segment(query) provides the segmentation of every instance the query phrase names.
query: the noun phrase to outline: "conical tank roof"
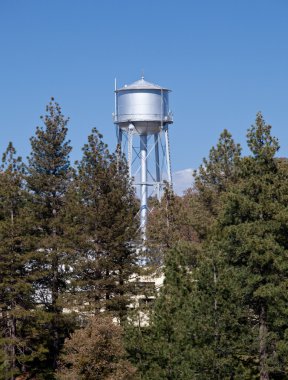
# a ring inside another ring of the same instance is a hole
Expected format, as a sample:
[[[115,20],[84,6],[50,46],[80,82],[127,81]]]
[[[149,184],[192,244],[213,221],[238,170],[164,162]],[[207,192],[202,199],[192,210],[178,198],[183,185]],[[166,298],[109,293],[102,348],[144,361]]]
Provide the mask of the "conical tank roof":
[[[161,87],[161,86],[151,83],[143,79],[145,78],[142,75],[141,79],[136,81],[129,85],[125,85],[121,88],[116,90],[116,92],[128,90],[142,90],[140,89],[147,90],[159,90],[170,91],[169,89]]]

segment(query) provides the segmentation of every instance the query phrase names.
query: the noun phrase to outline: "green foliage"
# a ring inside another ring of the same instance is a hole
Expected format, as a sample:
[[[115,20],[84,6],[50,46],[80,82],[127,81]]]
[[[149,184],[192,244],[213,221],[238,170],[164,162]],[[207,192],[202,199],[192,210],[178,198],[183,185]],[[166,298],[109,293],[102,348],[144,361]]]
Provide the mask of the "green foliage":
[[[67,140],[67,119],[63,116],[60,106],[52,99],[43,118],[44,125],[37,128],[35,136],[31,138],[32,150],[25,167],[10,143],[3,157],[0,174],[0,380],[14,379],[19,375],[29,378],[54,379],[61,348],[65,342],[60,371],[56,371],[58,379],[159,379],[284,380],[288,378],[288,292],[288,160],[274,158],[280,146],[261,114],[257,114],[255,123],[248,131],[247,140],[252,156],[241,158],[241,149],[226,129],[194,175],[195,185],[182,197],[176,196],[168,187],[161,201],[151,200],[146,250],[149,268],[139,270],[137,249],[137,201],[127,173],[126,163],[119,153],[111,154],[98,131],[94,129],[83,148],[83,157],[72,170],[69,162],[70,144]],[[164,269],[165,283],[158,293],[130,279],[138,272],[159,274]],[[143,300],[156,298],[153,307],[142,304],[127,315],[127,308],[137,299],[136,294]],[[112,322],[112,317],[124,326],[128,353],[131,360],[138,369],[137,373],[128,361],[122,343],[122,328]],[[95,317],[86,325],[87,315]],[[80,328],[73,334],[76,322]]]
[[[31,310],[33,306],[31,277],[28,268],[30,260],[29,250],[30,246],[26,236],[29,231],[29,227],[25,222],[27,210],[26,211],[27,195],[23,186],[23,174],[24,170],[21,158],[16,156],[16,151],[10,142],[7,149],[3,155],[0,176],[0,237],[1,241],[0,250],[0,306],[1,310],[0,323],[1,328],[0,343],[0,365],[1,371],[0,378],[5,379],[10,378],[19,373],[20,369],[27,361],[31,360],[30,343],[26,330],[31,318]]]
[[[74,280],[73,282],[76,298],[80,295],[83,312],[89,311],[95,313],[103,308],[112,312],[122,319],[126,313],[126,307],[134,285],[128,281],[130,276],[137,271],[136,261],[137,257],[133,242],[136,238],[137,226],[136,214],[138,209],[134,193],[128,177],[127,168],[123,159],[117,155],[110,154],[100,135],[94,128],[83,149],[83,158],[77,165],[77,169],[69,193],[69,204],[68,223],[71,227],[75,251],[75,259],[73,273]]]
[[[71,175],[70,174],[69,154],[72,148],[66,140],[68,119],[63,116],[59,105],[52,98],[46,109],[46,115],[42,118],[44,123],[43,127],[37,127],[35,136],[31,138],[31,146],[32,150],[28,161],[26,182],[31,198],[29,209],[34,230],[30,236],[34,243],[33,256],[33,268],[35,272],[35,277],[33,285],[35,291],[34,296],[39,308],[43,311],[42,339],[46,346],[47,354],[44,372],[49,372],[49,368],[56,368],[58,355],[62,344],[70,329],[70,316],[63,315],[63,308],[62,297],[67,292],[69,268],[72,262],[69,247],[69,238],[66,233],[64,221],[66,206],[66,194]],[[39,367],[39,363],[35,357],[35,366]]]
[[[257,114],[256,123],[248,130],[247,139],[253,156],[240,158],[240,147],[235,145],[228,132],[224,131],[216,148],[212,148],[210,155],[195,175],[195,188],[186,194],[190,219],[189,228],[195,231],[201,248],[198,252],[197,259],[186,274],[187,262],[183,265],[184,241],[178,238],[182,235],[179,208],[169,208],[166,219],[169,230],[168,236],[173,245],[179,247],[180,252],[166,255],[165,268],[165,283],[151,313],[149,327],[130,328],[128,338],[129,353],[140,370],[143,379],[164,378],[211,379],[286,379],[288,370],[287,364],[287,338],[288,302],[286,289],[288,282],[287,239],[288,173],[286,160],[277,160],[274,156],[279,147],[277,139],[271,136],[271,127],[266,124],[261,114]]]
[[[148,242],[147,257],[147,263],[151,268],[152,271],[162,268],[164,259],[165,252],[173,246],[176,236],[180,230],[177,230],[176,225],[176,215],[180,215],[181,201],[180,197],[177,197],[169,187],[166,187],[162,198],[160,201],[156,200],[150,205],[150,212],[148,216],[147,241]]]
[[[241,149],[240,145],[235,143],[230,133],[225,128],[220,136],[216,147],[211,147],[209,154],[209,158],[204,158],[199,170],[194,174],[196,183],[200,188],[206,186],[208,188],[214,188],[216,191],[221,192],[227,188],[227,183],[229,183],[233,177],[237,177],[236,163],[239,161],[241,153]]]
[[[194,219],[192,214],[191,199],[195,196],[190,191],[183,197],[177,196],[169,187],[165,189],[164,194],[160,202],[155,202],[149,214],[147,233],[147,264],[151,273],[157,273],[161,272],[165,258],[166,253],[172,248],[176,248],[182,251],[188,258],[188,265],[191,266],[195,265],[199,249],[199,241],[197,233],[193,225]]]
[[[244,374],[247,378],[274,379],[286,379],[287,368],[286,349],[287,345],[286,336],[288,315],[286,287],[288,278],[287,243],[287,217],[288,172],[280,166],[274,156],[278,148],[277,140],[270,135],[271,127],[266,125],[262,116],[258,113],[255,124],[248,132],[248,143],[254,156],[243,158],[239,164],[239,178],[237,183],[230,185],[222,199],[222,208],[206,251],[206,257],[199,270],[198,283],[200,294],[204,294],[210,304],[210,316],[214,305],[215,311],[213,319],[203,318],[205,332],[211,329],[210,336],[206,333],[208,340],[204,347],[212,347],[217,366],[216,372],[222,379],[233,369],[235,378],[243,379]],[[209,342],[217,335],[214,349]],[[210,272],[210,282],[206,279]],[[208,364],[204,362],[203,369]]]
[[[250,149],[256,159],[266,162],[266,164],[274,157],[275,153],[279,150],[279,146],[278,139],[272,136],[271,135],[271,126],[266,124],[262,115],[259,111],[256,116],[256,120],[255,125],[252,125],[247,134],[247,142]]]
[[[180,252],[174,249],[170,251],[166,258],[164,272],[165,276],[165,280],[150,316],[149,326],[143,327],[130,326],[127,337],[128,343],[128,350],[132,360],[138,367],[142,379],[191,379],[195,378],[193,369],[194,357],[194,348],[191,341],[190,326],[192,316],[191,299],[191,294],[193,283],[191,279],[191,275],[187,270],[187,263],[183,256]]]
[[[230,184],[238,180],[238,165],[241,155],[241,149],[240,145],[235,143],[230,133],[225,129],[220,135],[217,145],[211,148],[208,158],[204,158],[198,170],[194,172],[194,179],[195,179],[193,192],[191,192],[190,203],[192,225],[197,233],[200,242],[206,240],[210,232],[212,226],[221,208],[221,194],[226,191]]]

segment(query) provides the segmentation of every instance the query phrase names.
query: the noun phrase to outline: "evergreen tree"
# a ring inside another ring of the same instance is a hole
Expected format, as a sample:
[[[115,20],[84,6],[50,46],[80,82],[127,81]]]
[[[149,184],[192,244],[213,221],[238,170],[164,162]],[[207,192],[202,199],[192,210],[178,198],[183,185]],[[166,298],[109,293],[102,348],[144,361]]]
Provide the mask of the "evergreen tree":
[[[219,194],[227,189],[227,186],[236,179],[238,175],[237,170],[237,162],[239,162],[241,151],[240,145],[235,143],[230,133],[225,129],[220,135],[220,136],[216,147],[212,147],[209,153],[209,158],[204,158],[203,161],[198,170],[194,173],[196,189],[202,194],[206,194],[207,201],[207,205],[210,205],[211,213],[215,212],[213,205],[213,200],[208,192]]]
[[[32,302],[31,294],[32,296],[31,281],[29,284],[29,274],[27,268],[29,261],[28,247],[25,240],[25,225],[23,222],[23,216],[25,204],[27,197],[23,188],[23,165],[20,158],[15,156],[16,152],[12,144],[10,142],[7,149],[3,156],[0,177],[0,236],[1,240],[0,253],[0,301],[1,315],[0,319],[1,329],[1,338],[0,342],[1,350],[1,362],[0,366],[1,370],[0,379],[14,379],[14,375],[20,372],[22,364],[28,359],[25,356],[26,349],[25,338],[21,333],[21,322],[27,318]]]
[[[179,234],[180,230],[176,228],[177,218],[180,212],[181,203],[181,199],[175,195],[169,186],[164,189],[164,193],[160,203],[158,200],[154,200],[153,204],[149,206],[150,210],[148,217],[147,240],[148,249],[147,252],[147,263],[152,270],[153,271],[161,269],[163,265],[164,257],[166,251],[172,248],[173,245],[177,239],[175,235],[179,238]]]
[[[287,241],[287,196],[288,192],[287,169],[273,157],[279,148],[277,139],[271,136],[271,127],[266,124],[260,112],[256,118],[256,122],[248,132],[248,144],[254,156],[241,159],[239,177],[236,185],[232,185],[224,196],[221,211],[210,244],[210,251],[214,252],[213,261],[210,254],[210,284],[205,275],[198,277],[198,288],[210,304],[210,312],[217,301],[214,321],[204,318],[206,324],[205,331],[207,337],[207,330],[211,329],[210,341],[217,330],[217,345],[215,345],[214,356],[218,371],[214,372],[224,379],[286,379],[288,371],[287,362],[287,324],[288,316],[286,287],[288,278]],[[209,290],[215,290],[209,298]],[[227,317],[223,323],[223,312]],[[217,322],[217,329],[212,325]],[[205,269],[209,271],[207,264]],[[219,351],[219,341],[221,346]]]
[[[185,196],[181,197],[177,195],[167,186],[160,202],[155,202],[149,214],[148,220],[147,237],[147,263],[149,271],[157,273],[161,272],[165,258],[165,254],[171,249],[176,247],[188,256],[189,256],[188,265],[193,266],[195,262],[198,252],[198,237],[192,223],[193,214],[190,205],[191,195],[189,191]]]
[[[127,346],[131,359],[139,369],[141,379],[172,379],[182,379],[189,380],[196,379],[195,371],[193,338],[190,326],[193,316],[191,304],[191,299],[192,289],[194,285],[190,274],[187,270],[187,261],[180,251],[173,249],[166,255],[164,272],[165,278],[164,283],[156,300],[155,305],[150,314],[149,326],[135,326],[133,320],[127,330]]]
[[[126,315],[127,304],[134,284],[128,281],[137,268],[137,257],[134,245],[137,229],[137,220],[135,219],[137,208],[134,192],[130,183],[125,162],[115,154],[110,154],[98,131],[94,129],[88,138],[88,142],[83,149],[83,158],[77,165],[77,172],[70,189],[70,204],[69,215],[71,230],[74,237],[75,255],[75,262],[73,275],[76,298],[81,298],[82,310],[97,313],[103,308],[109,310],[121,319]]]
[[[190,324],[190,333],[194,338],[195,359],[193,366],[197,378],[213,379],[230,380],[234,379],[249,380],[256,379],[257,372],[253,366],[254,358],[247,353],[247,347],[251,347],[252,341],[249,328],[249,312],[245,306],[245,289],[239,287],[238,279],[233,270],[227,264],[223,250],[218,240],[219,236],[219,231],[216,227],[213,231],[213,236],[208,243],[204,244],[202,255],[199,260],[197,268],[192,275],[196,285],[191,295],[191,313],[193,317]]]
[[[226,191],[230,183],[236,182],[238,177],[237,168],[241,154],[241,149],[240,145],[235,143],[230,133],[225,129],[220,135],[217,145],[211,148],[209,153],[209,157],[204,159],[198,170],[194,172],[194,185],[190,192],[189,200],[191,212],[191,224],[197,234],[199,241],[205,240],[209,234],[210,229],[221,208],[221,194]]]
[[[186,254],[189,258],[189,266],[192,267],[196,265],[197,259],[201,252],[202,243],[207,237],[214,221],[221,207],[221,194],[225,192],[230,183],[237,181],[237,166],[240,159],[241,149],[240,145],[235,143],[230,133],[225,129],[221,134],[216,147],[212,147],[209,153],[209,157],[203,159],[203,163],[198,170],[194,172],[195,183],[193,189],[189,189],[183,197],[176,196],[169,188],[167,188],[159,204],[156,203],[150,213],[148,221],[148,231],[149,263],[153,263],[152,268],[163,265],[163,260],[166,250],[176,246]]]
[[[68,141],[66,141],[68,119],[63,116],[60,106],[52,98],[46,109],[46,114],[43,118],[44,127],[37,127],[35,136],[31,138],[31,144],[32,150],[28,162],[27,186],[32,198],[30,205],[31,216],[33,220],[33,238],[35,243],[34,254],[34,265],[37,269],[37,277],[34,283],[35,293],[34,297],[40,307],[44,312],[42,330],[47,339],[46,343],[48,352],[47,361],[43,370],[49,372],[49,368],[56,368],[60,348],[69,328],[66,319],[63,314],[62,298],[67,288],[67,277],[71,263],[69,255],[69,237],[65,232],[65,226],[63,222],[65,215],[66,193],[70,178],[70,170],[69,155],[71,148]]]

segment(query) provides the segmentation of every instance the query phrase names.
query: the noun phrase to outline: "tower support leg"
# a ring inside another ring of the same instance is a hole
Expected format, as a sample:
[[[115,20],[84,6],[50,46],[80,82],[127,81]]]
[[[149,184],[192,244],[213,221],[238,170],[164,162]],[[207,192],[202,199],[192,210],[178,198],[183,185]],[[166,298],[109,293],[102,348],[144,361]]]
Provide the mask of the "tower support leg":
[[[127,159],[129,176],[131,179],[132,175],[132,163],[133,145],[133,137],[134,125],[132,124],[130,124],[128,130],[128,155]]]
[[[154,136],[155,154],[156,173],[156,191],[158,201],[160,201],[160,183],[161,179],[160,174],[160,168],[159,149],[159,133],[155,133]]]
[[[117,161],[117,172],[119,169],[119,163],[121,159],[122,151],[122,130],[118,125],[117,128],[117,147],[116,151]]]
[[[147,135],[141,135],[140,138],[140,148],[141,170],[141,183],[140,188],[141,186],[140,197],[141,202],[140,215],[140,226],[143,240],[146,240],[146,234],[147,212]]]
[[[169,140],[168,127],[166,124],[164,127],[165,140],[166,150],[166,154],[167,172],[168,182],[170,186],[171,188],[172,186],[172,178],[171,167],[170,150]]]

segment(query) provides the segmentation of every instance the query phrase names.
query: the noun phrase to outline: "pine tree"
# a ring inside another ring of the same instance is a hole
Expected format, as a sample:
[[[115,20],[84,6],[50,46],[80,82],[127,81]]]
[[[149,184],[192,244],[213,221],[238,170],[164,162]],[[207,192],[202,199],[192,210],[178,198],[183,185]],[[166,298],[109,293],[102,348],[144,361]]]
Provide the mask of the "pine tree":
[[[273,157],[279,148],[278,141],[271,134],[271,126],[266,124],[260,112],[256,118],[256,122],[248,132],[248,144],[254,156],[243,158],[239,166],[239,179],[236,184],[231,186],[223,198],[222,209],[218,218],[210,245],[210,249],[214,256],[210,255],[210,283],[204,275],[198,277],[198,287],[203,293],[209,304],[209,289],[214,291],[210,298],[210,311],[213,307],[213,303],[217,302],[217,317],[211,320],[204,318],[206,325],[205,329],[207,337],[207,325],[211,328],[210,341],[217,330],[217,347],[215,344],[214,356],[217,369],[223,378],[246,379],[286,379],[288,371],[287,362],[287,324],[288,316],[286,287],[288,278],[287,241],[287,196],[288,192],[287,169]],[[218,330],[212,327],[216,320]],[[227,316],[223,323],[223,315]]]
[[[190,205],[190,200],[191,196],[188,191],[185,196],[181,197],[177,195],[167,186],[160,202],[155,202],[149,213],[147,233],[147,264],[149,271],[157,273],[161,272],[165,258],[166,253],[171,249],[176,247],[188,256],[189,256],[188,265],[194,266],[198,252],[198,237],[193,227],[192,212]]]
[[[42,329],[48,341],[46,342],[48,353],[44,371],[57,367],[57,360],[62,343],[67,333],[66,318],[63,314],[62,298],[67,288],[67,277],[71,263],[69,255],[69,237],[65,232],[65,226],[63,222],[65,215],[66,193],[70,178],[70,170],[69,155],[71,148],[68,141],[66,141],[68,119],[63,116],[60,106],[52,98],[46,109],[46,114],[43,118],[44,127],[37,127],[35,136],[31,138],[31,153],[28,159],[28,165],[27,186],[32,198],[30,206],[34,227],[32,236],[35,242],[34,255],[34,265],[37,269],[37,277],[34,282],[35,296],[39,306],[44,312]]]
[[[253,366],[254,358],[247,353],[247,347],[251,346],[252,340],[249,328],[249,312],[245,306],[245,290],[238,283],[238,278],[226,261],[224,251],[218,239],[221,234],[216,227],[213,231],[213,236],[208,243],[204,244],[201,258],[198,263],[197,268],[192,274],[195,284],[191,297],[191,313],[193,317],[190,324],[190,333],[194,338],[195,360],[193,364],[197,379],[204,377],[208,380],[220,379],[227,380],[235,379],[248,380],[256,379],[257,372]]]
[[[1,294],[0,298],[1,312],[1,373],[0,378],[7,379],[14,379],[17,374],[31,373],[36,366],[42,366],[41,362],[45,362],[45,356],[49,353],[46,344],[48,337],[48,332],[44,333],[43,330],[47,329],[44,322],[43,313],[37,306],[37,298],[34,291],[35,280],[39,278],[39,273],[35,274],[37,265],[35,265],[38,255],[33,252],[37,238],[35,234],[35,219],[30,216],[32,200],[25,188],[25,182],[26,174],[20,158],[15,156],[16,152],[11,142],[3,156],[0,180],[0,234],[2,243],[0,249],[0,284]]]
[[[168,185],[164,190],[163,198],[159,201],[155,200],[150,207],[149,217],[148,215],[147,242],[148,249],[147,252],[147,263],[152,271],[156,271],[162,268],[164,259],[165,252],[172,248],[173,244],[179,239],[179,234],[180,230],[176,228],[177,222],[177,216],[179,216],[181,205],[181,199],[174,194],[171,188]]]
[[[82,310],[97,313],[102,309],[109,310],[121,319],[125,316],[129,296],[134,285],[129,280],[130,276],[137,270],[137,257],[134,245],[137,231],[137,222],[135,218],[137,211],[137,206],[134,193],[129,179],[125,162],[115,154],[111,154],[98,131],[94,129],[88,138],[88,142],[83,148],[83,157],[77,165],[77,171],[70,189],[70,209],[69,214],[70,224],[74,237],[74,244],[76,253],[74,271],[74,284],[76,299],[80,295],[82,306]]]
[[[24,187],[24,167],[20,157],[17,157],[15,148],[11,142],[3,155],[0,176],[0,237],[1,241],[0,252],[0,305],[1,311],[0,323],[1,327],[0,350],[1,354],[0,378],[6,380],[14,379],[15,375],[25,371],[33,357],[33,349],[32,337],[28,332],[32,323],[35,318],[32,282],[33,280],[30,255],[31,243],[27,237],[30,232],[27,207],[28,195]]]
[[[149,326],[136,326],[133,320],[127,330],[127,346],[131,359],[139,369],[141,379],[182,379],[189,380],[196,379],[193,365],[195,356],[190,326],[193,316],[191,304],[191,297],[193,285],[191,274],[187,269],[187,261],[179,250],[173,249],[166,255],[164,272],[165,278],[164,283],[156,300],[153,309],[150,314]]]
[[[212,147],[209,153],[209,157],[204,159],[198,170],[194,172],[195,181],[193,195],[190,199],[193,217],[192,224],[198,234],[200,240],[206,239],[209,229],[217,216],[221,206],[221,194],[226,191],[229,185],[237,180],[238,176],[238,165],[241,154],[241,149],[240,145],[235,143],[230,133],[225,129],[220,135],[218,142],[216,147]]]
[[[225,129],[220,135],[220,136],[216,147],[212,147],[209,153],[209,158],[204,158],[200,168],[194,174],[196,187],[200,193],[202,191],[206,193],[208,189],[219,194],[227,189],[227,185],[232,181],[237,178],[237,163],[239,160],[241,153],[241,149],[240,145],[235,143],[230,133]],[[213,211],[212,207],[211,211]]]
[[[183,197],[176,196],[168,187],[164,195],[159,204],[155,204],[149,216],[148,223],[148,245],[151,258],[150,262],[155,264],[161,267],[166,250],[176,246],[185,252],[190,258],[190,266],[195,266],[201,251],[202,242],[206,239],[213,223],[221,207],[221,194],[225,192],[230,183],[237,181],[237,166],[239,162],[241,153],[241,149],[240,145],[235,143],[230,133],[226,129],[221,133],[216,147],[212,147],[209,153],[209,157],[204,159],[198,170],[194,172],[195,183],[193,188],[188,190]]]

